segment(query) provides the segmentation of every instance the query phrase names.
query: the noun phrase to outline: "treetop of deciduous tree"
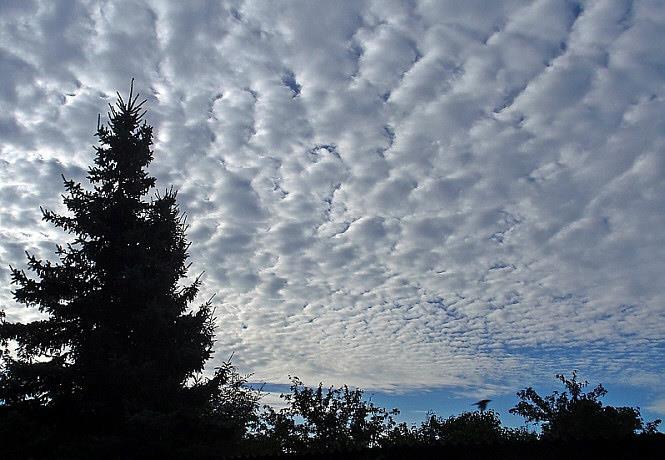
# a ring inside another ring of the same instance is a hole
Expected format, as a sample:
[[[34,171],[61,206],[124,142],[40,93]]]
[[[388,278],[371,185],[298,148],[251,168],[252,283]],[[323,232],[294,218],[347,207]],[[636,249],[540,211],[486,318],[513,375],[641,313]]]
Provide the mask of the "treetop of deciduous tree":
[[[629,438],[639,431],[649,435],[655,432],[661,420],[645,423],[642,419],[639,408],[604,406],[600,399],[608,393],[601,383],[585,393],[584,388],[588,386],[589,382],[577,380],[577,371],[573,371],[570,378],[558,373],[556,377],[567,389],[562,392],[556,391],[546,396],[541,396],[531,386],[516,393],[520,400],[509,412],[524,417],[528,422],[541,423],[543,439]]]

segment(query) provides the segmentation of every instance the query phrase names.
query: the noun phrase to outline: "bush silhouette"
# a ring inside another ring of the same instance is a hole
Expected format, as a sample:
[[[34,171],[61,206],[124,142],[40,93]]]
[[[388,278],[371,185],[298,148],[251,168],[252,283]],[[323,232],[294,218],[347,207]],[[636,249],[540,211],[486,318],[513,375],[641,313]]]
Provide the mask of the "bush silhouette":
[[[431,414],[418,430],[418,436],[423,444],[448,443],[466,444],[475,443],[495,443],[504,439],[504,431],[498,413],[492,410],[486,411],[467,412],[444,419]]]
[[[347,386],[324,388],[321,383],[315,388],[306,387],[297,377],[292,377],[291,393],[280,396],[287,402],[287,407],[279,411],[267,406],[258,434],[262,444],[270,451],[277,453],[294,453],[357,449],[376,447],[385,442],[391,429],[395,427],[393,417],[400,412],[395,409],[389,411],[363,399],[363,391],[359,389],[351,389]]]

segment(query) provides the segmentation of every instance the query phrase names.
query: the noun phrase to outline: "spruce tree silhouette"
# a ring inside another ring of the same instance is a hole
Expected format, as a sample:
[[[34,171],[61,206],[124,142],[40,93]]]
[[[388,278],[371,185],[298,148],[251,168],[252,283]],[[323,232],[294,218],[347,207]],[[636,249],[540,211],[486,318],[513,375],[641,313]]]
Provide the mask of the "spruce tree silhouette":
[[[42,313],[45,318],[27,323],[0,321],[0,339],[5,347],[0,375],[0,408],[6,416],[0,434],[20,436],[21,426],[27,427],[34,445],[42,438],[46,450],[53,443],[75,443],[87,435],[123,446],[156,442],[165,447],[183,435],[182,426],[188,428],[190,437],[204,433],[196,427],[207,426],[219,439],[238,438],[256,407],[257,395],[243,387],[244,381],[227,362],[210,380],[199,377],[213,350],[214,325],[210,301],[195,309],[190,308],[201,283],[199,278],[189,285],[181,285],[189,269],[185,218],[179,211],[173,187],[148,199],[156,180],[145,171],[152,160],[152,128],[144,120],[143,104],[133,92],[133,81],[127,101],[118,94],[116,106],[110,106],[108,126],[100,125],[98,117],[96,157],[88,175],[92,190],[63,177],[66,193],[63,197],[69,216],[42,209],[43,219],[75,236],[71,243],[56,248],[58,263],[41,260],[28,253],[28,267],[34,277],[10,266],[15,300]]]

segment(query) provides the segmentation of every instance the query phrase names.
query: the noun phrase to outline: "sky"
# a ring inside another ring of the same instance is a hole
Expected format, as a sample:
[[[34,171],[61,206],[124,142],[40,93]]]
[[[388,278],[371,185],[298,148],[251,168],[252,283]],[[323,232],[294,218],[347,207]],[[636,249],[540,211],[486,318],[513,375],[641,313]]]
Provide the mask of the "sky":
[[[39,205],[61,212],[62,176],[84,182],[93,157],[98,112],[104,117],[118,90],[127,95],[131,78],[147,103],[147,120],[155,129],[155,158],[149,169],[160,187],[176,186],[181,209],[188,214],[192,277],[204,271],[201,303],[214,294],[218,326],[214,365],[232,356],[239,369],[278,392],[293,374],[310,384],[361,386],[387,406],[405,405],[412,420],[433,409],[444,415],[470,409],[476,399],[491,398],[505,418],[517,390],[531,385],[547,393],[557,386],[553,375],[579,369],[581,377],[608,387],[610,403],[639,405],[647,419],[665,415],[665,68],[665,7],[661,1],[505,1],[459,0],[387,1],[24,1],[0,0],[0,300],[10,320],[34,320],[36,313],[12,302],[8,266],[25,267],[25,249],[48,259],[67,238],[40,221]]]

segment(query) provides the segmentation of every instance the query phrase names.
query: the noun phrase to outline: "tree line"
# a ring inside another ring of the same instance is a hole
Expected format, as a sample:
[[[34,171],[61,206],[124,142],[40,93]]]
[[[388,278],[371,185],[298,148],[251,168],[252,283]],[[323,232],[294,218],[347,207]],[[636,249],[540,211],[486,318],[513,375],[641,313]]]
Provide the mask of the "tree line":
[[[292,378],[290,392],[282,396],[286,407],[279,410],[261,404],[261,391],[248,386],[248,376],[240,375],[229,361],[204,376],[205,363],[212,357],[215,331],[212,301],[194,306],[201,280],[185,283],[189,266],[186,218],[177,205],[177,192],[171,188],[160,192],[146,169],[153,158],[153,131],[144,119],[145,111],[131,88],[127,101],[120,96],[108,114],[108,124],[97,123],[94,164],[88,170],[89,189],[64,177],[66,215],[42,208],[43,220],[72,235],[70,243],[56,246],[57,263],[27,253],[27,270],[10,267],[15,301],[40,312],[40,318],[31,322],[10,321],[0,309],[0,440],[4,458],[180,457],[211,458],[239,455],[280,455],[438,445],[608,438],[658,437],[658,421],[644,422],[638,408],[605,406],[600,399],[607,393],[601,384],[586,392],[587,383],[573,376],[556,375],[566,390],[541,397],[532,387],[517,392],[519,401],[510,412],[540,426],[540,432],[502,426],[498,412],[484,408],[445,418],[430,413],[418,426],[396,421],[399,410],[380,408],[365,398],[362,389],[305,386],[298,378]]]

